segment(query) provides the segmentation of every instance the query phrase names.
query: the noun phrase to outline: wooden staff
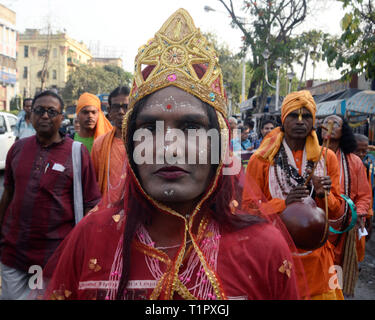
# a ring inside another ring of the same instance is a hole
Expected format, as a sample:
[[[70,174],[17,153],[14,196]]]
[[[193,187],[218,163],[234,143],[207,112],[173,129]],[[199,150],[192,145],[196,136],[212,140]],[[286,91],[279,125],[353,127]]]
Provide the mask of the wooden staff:
[[[327,176],[327,155],[331,137],[332,132],[333,128],[333,121],[331,120],[329,121],[328,122],[328,130],[326,138],[326,146],[324,160],[324,175]],[[328,219],[328,193],[325,189],[325,197],[326,213]]]
[[[324,174],[326,175],[326,163],[327,151],[329,147],[330,140],[333,128],[333,122],[334,121],[330,120],[328,122],[328,127],[323,126],[321,127],[327,130],[327,138],[323,143],[318,160],[315,163],[311,173],[309,175],[304,184],[304,186],[307,186],[313,175],[319,161],[321,159],[324,148],[326,149],[325,158]]]
[[[332,132],[333,128],[333,121],[329,120],[331,121],[328,121],[328,126],[326,140],[326,146],[324,160],[324,175],[327,176],[327,155],[331,137]],[[324,235],[322,239],[325,239],[328,231],[329,225],[328,220],[329,222],[328,205],[328,193],[325,189],[324,191],[325,197],[325,205],[326,221],[327,221],[325,230]]]

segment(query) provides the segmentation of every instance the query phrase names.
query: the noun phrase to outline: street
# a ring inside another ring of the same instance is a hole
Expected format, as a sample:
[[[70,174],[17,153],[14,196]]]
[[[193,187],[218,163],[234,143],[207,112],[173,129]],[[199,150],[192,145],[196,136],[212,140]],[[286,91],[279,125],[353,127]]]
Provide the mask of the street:
[[[373,232],[370,239],[366,244],[366,254],[364,260],[360,265],[360,269],[359,278],[356,285],[355,294],[354,298],[349,298],[349,300],[375,300],[375,233]]]

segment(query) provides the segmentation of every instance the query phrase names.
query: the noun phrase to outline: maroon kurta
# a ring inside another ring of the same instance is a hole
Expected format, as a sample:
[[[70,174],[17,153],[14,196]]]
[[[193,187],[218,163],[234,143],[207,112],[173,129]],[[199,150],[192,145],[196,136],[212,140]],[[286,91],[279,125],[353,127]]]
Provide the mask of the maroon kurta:
[[[1,262],[8,266],[27,272],[31,265],[44,266],[53,252],[72,229],[74,224],[73,183],[72,156],[71,152],[73,140],[65,136],[61,142],[43,148],[38,142],[36,136],[28,137],[15,143],[8,153],[7,157],[4,183],[5,187],[14,186],[14,195],[5,215],[2,228],[1,243]],[[87,148],[81,147],[82,159],[82,184],[84,208],[89,209],[95,206],[100,200],[100,193],[97,186],[94,169]]]

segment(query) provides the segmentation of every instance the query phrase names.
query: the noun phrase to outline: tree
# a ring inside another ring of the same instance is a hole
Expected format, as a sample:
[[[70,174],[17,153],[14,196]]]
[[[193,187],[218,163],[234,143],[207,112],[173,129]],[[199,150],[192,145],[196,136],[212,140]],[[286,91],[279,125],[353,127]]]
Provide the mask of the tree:
[[[122,68],[114,65],[105,65],[103,70],[116,74],[118,78],[118,83],[121,85],[125,85],[129,87],[131,86],[132,76],[132,74],[131,73],[126,71]]]
[[[303,78],[305,74],[308,61],[310,59],[312,60],[313,70],[313,81],[315,77],[315,71],[316,63],[322,60],[322,49],[325,39],[329,36],[321,31],[315,30],[311,30],[307,32],[304,32],[299,36],[295,38],[295,61],[302,66],[303,66],[298,86],[298,90],[300,90],[302,86],[303,82]]]
[[[327,38],[323,46],[324,56],[329,66],[334,65],[337,70],[342,69],[341,74],[343,80],[350,80],[353,75],[364,73],[367,79],[375,79],[375,5],[374,0],[337,0],[343,3],[343,8],[350,10],[344,16],[341,21],[342,33],[340,37],[331,37]]]
[[[270,55],[268,63],[270,70],[276,70],[275,62],[278,57],[282,57],[285,63],[290,66],[293,61],[293,50],[294,46],[292,32],[305,20],[307,12],[307,0],[273,0],[243,1],[242,11],[248,19],[240,18],[235,11],[232,0],[217,0],[223,5],[230,15],[232,20],[232,26],[237,27],[242,31],[244,44],[242,52],[243,55],[249,48],[251,57],[250,65],[254,71],[250,86],[248,92],[248,98],[254,96],[257,91],[260,96],[258,100],[258,108],[264,106],[269,89],[265,82],[264,75],[264,61],[262,54],[266,48],[270,51]],[[271,72],[269,78],[274,81],[276,77],[276,72]]]
[[[101,67],[95,67],[87,65],[83,65],[78,67],[70,73],[68,80],[62,94],[64,99],[71,102],[77,99],[82,93],[87,92],[95,94],[109,93],[118,86],[125,85],[130,86],[132,75],[121,68],[116,66],[108,65]]]

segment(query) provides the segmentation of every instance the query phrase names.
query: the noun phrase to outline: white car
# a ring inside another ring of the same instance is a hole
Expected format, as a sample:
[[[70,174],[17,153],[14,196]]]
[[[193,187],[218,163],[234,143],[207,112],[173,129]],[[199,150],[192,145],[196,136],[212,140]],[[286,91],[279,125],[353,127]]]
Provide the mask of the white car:
[[[4,112],[0,112],[0,170],[5,168],[6,157],[9,150],[15,141],[16,138],[15,131],[17,121],[17,117],[12,114]]]

